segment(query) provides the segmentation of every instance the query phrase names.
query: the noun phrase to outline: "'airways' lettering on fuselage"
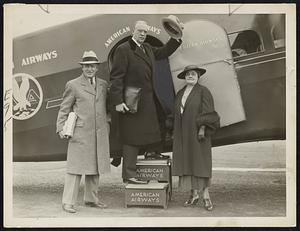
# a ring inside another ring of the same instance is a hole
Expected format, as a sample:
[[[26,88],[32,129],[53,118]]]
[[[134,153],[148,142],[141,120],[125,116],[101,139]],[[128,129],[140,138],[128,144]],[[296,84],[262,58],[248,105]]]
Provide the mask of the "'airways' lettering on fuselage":
[[[52,51],[43,53],[28,57],[22,59],[22,66],[24,66],[37,63],[42,62],[49,60],[54,59],[58,57],[57,51],[55,50]]]

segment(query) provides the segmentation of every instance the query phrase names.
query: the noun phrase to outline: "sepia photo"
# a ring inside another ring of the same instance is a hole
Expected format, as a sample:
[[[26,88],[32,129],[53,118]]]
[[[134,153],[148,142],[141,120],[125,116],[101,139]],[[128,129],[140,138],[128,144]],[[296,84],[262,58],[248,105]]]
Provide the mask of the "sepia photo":
[[[296,4],[139,4],[133,5],[94,4],[5,4],[4,9],[4,76],[3,100],[4,170],[4,227],[229,227],[292,227],[296,224]]]

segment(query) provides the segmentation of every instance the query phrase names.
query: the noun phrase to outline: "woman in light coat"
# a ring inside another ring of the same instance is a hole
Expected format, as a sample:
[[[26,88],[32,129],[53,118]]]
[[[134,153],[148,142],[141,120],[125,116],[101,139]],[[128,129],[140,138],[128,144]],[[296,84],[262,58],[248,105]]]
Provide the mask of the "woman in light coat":
[[[173,152],[173,175],[179,176],[179,187],[185,190],[190,190],[191,194],[183,206],[189,206],[197,204],[200,200],[199,192],[202,192],[203,200],[205,209],[212,210],[213,208],[208,189],[211,183],[212,169],[211,140],[211,136],[219,126],[219,117],[214,107],[213,97],[208,89],[198,83],[199,78],[207,71],[194,65],[186,66],[184,71],[179,74],[177,78],[185,79],[186,85],[177,93],[175,101],[175,114],[174,129]]]

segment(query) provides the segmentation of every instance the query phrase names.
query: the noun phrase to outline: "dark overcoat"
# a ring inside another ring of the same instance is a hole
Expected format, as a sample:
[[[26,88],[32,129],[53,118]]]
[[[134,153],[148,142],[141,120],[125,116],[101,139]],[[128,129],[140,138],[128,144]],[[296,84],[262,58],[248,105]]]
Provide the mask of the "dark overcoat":
[[[174,114],[175,112],[173,150],[173,167],[172,171],[173,175],[179,176],[188,175],[202,177],[211,177],[212,171],[211,136],[219,126],[219,115],[215,112],[213,98],[210,92],[206,87],[196,84],[193,88],[188,97],[185,104],[183,113],[181,115],[180,108],[181,102],[185,87],[178,92],[176,96]],[[205,125],[205,139],[198,141],[198,132],[201,125]]]
[[[165,59],[169,56],[180,46],[181,42],[171,38],[164,46],[159,48],[153,47],[149,44],[145,43],[143,45],[145,50],[145,54],[142,49],[130,38],[128,41],[120,45],[116,50],[113,59],[110,75],[112,85],[110,89],[110,99],[113,106],[120,104],[124,101],[124,90],[126,86],[141,87],[141,96],[138,107],[138,111],[134,114],[128,113],[122,114],[121,112],[119,118],[120,132],[120,136],[122,144],[137,145],[144,145],[154,143],[160,141],[161,137],[155,102],[155,92],[153,86],[155,67],[155,60]]]
[[[96,90],[82,74],[81,76],[68,82],[67,82],[63,96],[63,100],[61,104],[57,119],[57,132],[61,131],[69,113],[73,110],[78,117],[76,123],[73,137],[69,139],[67,155],[67,172],[73,174],[97,175],[101,173],[108,173],[110,169],[109,138],[109,130],[106,109],[106,99],[108,83],[100,78],[96,78]]]

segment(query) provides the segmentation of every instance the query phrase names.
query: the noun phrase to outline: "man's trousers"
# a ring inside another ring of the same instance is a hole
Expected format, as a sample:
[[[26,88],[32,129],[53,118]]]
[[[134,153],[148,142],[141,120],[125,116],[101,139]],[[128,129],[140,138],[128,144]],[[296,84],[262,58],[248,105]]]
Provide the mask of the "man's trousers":
[[[159,151],[161,147],[161,142],[156,142],[158,143],[154,143],[146,145],[140,146],[126,145],[124,144],[122,148],[123,154],[122,176],[122,178],[128,180],[129,178],[133,178],[137,176],[136,169],[137,157],[139,154],[143,154],[146,151],[157,151],[160,153]]]
[[[137,157],[140,150],[140,147],[129,145],[123,145],[123,154],[122,177],[123,179],[127,179],[131,178],[136,177],[136,169]]]
[[[82,175],[72,174],[67,173],[65,178],[65,182],[63,194],[62,203],[65,204],[75,205],[77,201],[77,198],[79,190],[80,183]],[[87,202],[91,202],[98,203],[99,201],[98,195],[99,179],[99,175],[85,175],[84,197],[84,201]]]

